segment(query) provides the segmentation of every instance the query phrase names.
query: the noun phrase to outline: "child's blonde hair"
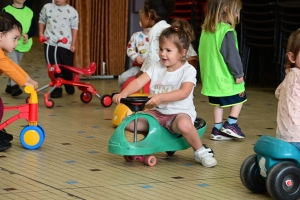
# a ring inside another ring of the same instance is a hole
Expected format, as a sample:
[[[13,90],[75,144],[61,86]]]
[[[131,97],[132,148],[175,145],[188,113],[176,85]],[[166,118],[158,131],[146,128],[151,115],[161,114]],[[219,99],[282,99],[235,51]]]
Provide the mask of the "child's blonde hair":
[[[214,33],[216,30],[217,24],[220,22],[224,22],[230,24],[232,28],[235,28],[236,24],[240,23],[239,22],[240,11],[242,7],[242,5],[241,0],[208,0],[207,5],[207,11],[206,15],[202,28],[204,31],[208,31]]]
[[[161,34],[159,38],[159,42],[161,43],[164,39],[171,39],[171,41],[175,44],[179,51],[180,52],[182,53],[184,48],[187,52],[188,51],[190,43],[194,40],[194,34],[193,30],[191,26],[186,20],[182,19],[174,19],[171,24],[171,27],[168,28],[164,30]]]
[[[292,32],[288,40],[287,46],[286,61],[285,68],[291,68],[295,67],[295,63],[293,63],[289,60],[288,56],[287,56],[289,52],[293,53],[294,57],[294,59],[295,61],[297,56],[300,51],[300,29],[296,30],[297,31]],[[300,67],[299,65],[298,67]]]

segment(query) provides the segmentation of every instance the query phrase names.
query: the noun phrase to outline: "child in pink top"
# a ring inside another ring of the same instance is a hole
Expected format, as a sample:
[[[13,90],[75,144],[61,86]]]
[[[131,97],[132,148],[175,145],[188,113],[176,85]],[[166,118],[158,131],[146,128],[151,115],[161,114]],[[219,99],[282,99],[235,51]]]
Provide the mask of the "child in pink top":
[[[300,150],[300,29],[296,30],[298,31],[293,32],[289,38],[287,48],[287,61],[285,66],[287,74],[283,81],[276,90],[275,95],[278,99],[277,124],[278,124],[276,133],[276,137],[286,141],[292,144]]]

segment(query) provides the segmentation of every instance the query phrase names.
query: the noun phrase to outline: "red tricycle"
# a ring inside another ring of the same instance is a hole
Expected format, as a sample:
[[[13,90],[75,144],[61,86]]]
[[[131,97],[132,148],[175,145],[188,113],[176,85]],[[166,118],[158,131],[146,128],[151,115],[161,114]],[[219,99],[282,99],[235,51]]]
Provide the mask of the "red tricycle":
[[[31,95],[27,101],[28,103],[23,105],[17,106],[8,106],[4,107],[4,111],[20,110],[20,113],[13,116],[8,119],[0,125],[0,130],[4,129],[7,126],[17,120],[21,118],[25,118],[28,122],[28,125],[24,127],[20,134],[20,141],[22,145],[26,148],[31,150],[39,148],[42,144],[44,140],[45,136],[45,134],[44,129],[40,126],[38,124],[38,100],[37,93],[32,86],[26,86],[24,90],[27,93]]]
[[[92,99],[92,95],[97,96],[101,101],[102,106],[107,107],[112,106],[112,96],[106,94],[101,97],[97,92],[95,88],[91,84],[80,82],[80,75],[91,75],[95,73],[96,67],[96,63],[92,62],[87,68],[80,68],[63,65],[57,63],[57,58],[56,58],[58,43],[61,42],[65,45],[68,41],[67,37],[62,39],[58,40],[55,46],[54,56],[55,64],[51,66],[49,59],[49,43],[47,43],[46,54],[47,63],[48,69],[48,75],[51,81],[49,84],[42,87],[37,90],[38,92],[49,87],[53,87],[48,92],[44,94],[44,103],[48,109],[54,107],[54,101],[49,98],[51,92],[56,88],[60,88],[64,84],[71,85],[77,88],[82,91],[80,98],[83,103],[89,103]],[[66,80],[59,77],[55,77],[55,73],[56,74],[62,73],[61,72],[60,66],[72,72],[73,74],[73,80]],[[40,42],[45,42],[49,40],[44,37],[40,37]]]

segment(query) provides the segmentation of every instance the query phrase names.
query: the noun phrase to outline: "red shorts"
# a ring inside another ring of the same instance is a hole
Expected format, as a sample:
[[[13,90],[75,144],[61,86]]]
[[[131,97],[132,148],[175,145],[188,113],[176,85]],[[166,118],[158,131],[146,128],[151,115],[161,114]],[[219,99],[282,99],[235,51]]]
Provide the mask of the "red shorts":
[[[167,129],[172,133],[176,133],[172,130],[172,123],[175,118],[178,115],[176,114],[171,114],[169,115],[163,114],[156,110],[148,110],[144,112],[152,115],[152,116],[156,118],[156,119],[161,125]]]

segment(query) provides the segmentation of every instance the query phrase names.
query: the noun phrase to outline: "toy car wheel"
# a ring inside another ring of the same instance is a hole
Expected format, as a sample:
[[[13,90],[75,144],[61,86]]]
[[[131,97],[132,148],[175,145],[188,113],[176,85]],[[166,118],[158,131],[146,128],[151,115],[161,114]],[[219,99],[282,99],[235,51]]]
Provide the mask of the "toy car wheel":
[[[101,98],[101,103],[103,107],[110,107],[112,105],[113,101],[112,100],[112,96],[108,95],[103,95]]]
[[[54,107],[54,101],[50,99],[46,102],[45,103],[45,104],[47,108],[51,108]]]
[[[27,126],[25,127],[24,127],[20,134],[20,141],[22,145],[26,148],[31,150],[39,148],[42,144],[44,140],[44,136],[45,136],[44,132],[42,128],[38,126]]]
[[[176,151],[166,151],[167,155],[174,155]]]
[[[145,159],[144,163],[149,166],[151,167],[155,165],[157,161],[155,156],[146,156]]]
[[[260,174],[260,170],[258,165],[257,162],[257,158],[256,154],[249,156],[243,163],[240,170],[240,178],[245,187],[254,193],[264,193],[267,191],[265,181]]]
[[[300,196],[300,166],[292,162],[286,161],[284,162],[278,163],[278,164],[271,168],[271,169],[268,174],[266,182],[268,193],[275,199],[298,199]]]
[[[88,92],[82,92],[80,96],[81,101],[84,103],[89,103],[92,99],[92,93]]]
[[[126,161],[131,162],[134,160],[133,156],[123,156]]]

